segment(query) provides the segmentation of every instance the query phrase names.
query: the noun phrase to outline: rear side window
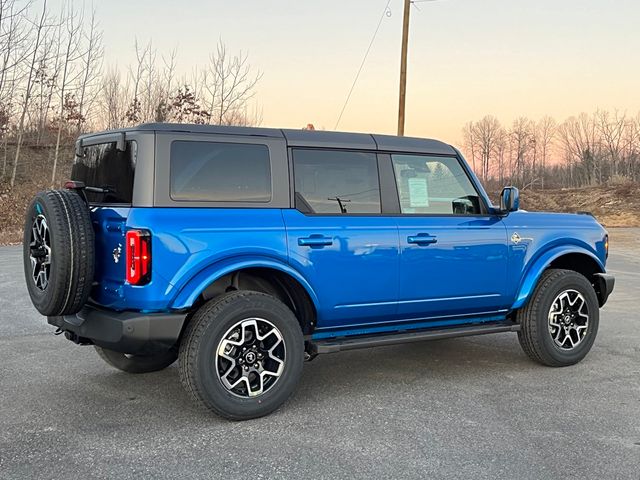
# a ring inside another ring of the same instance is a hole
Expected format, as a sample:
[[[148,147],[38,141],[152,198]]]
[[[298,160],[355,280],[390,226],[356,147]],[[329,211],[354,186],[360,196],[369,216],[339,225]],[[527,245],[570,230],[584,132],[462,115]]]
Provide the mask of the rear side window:
[[[372,153],[328,150],[293,149],[293,158],[295,185],[295,200],[296,208],[305,213],[332,214],[372,214],[381,212],[380,190],[376,155]]]
[[[271,198],[271,167],[268,147],[264,145],[210,142],[176,141],[171,144],[170,165],[170,183],[171,199],[179,201],[246,202],[269,202]]]
[[[127,141],[125,151],[118,151],[116,142],[93,145],[84,147],[82,157],[76,157],[71,174],[71,180],[83,182],[87,187],[97,187],[103,189],[106,193],[85,191],[86,196],[89,202],[95,204],[103,203],[108,204],[131,204],[132,200],[137,150],[136,141]]]

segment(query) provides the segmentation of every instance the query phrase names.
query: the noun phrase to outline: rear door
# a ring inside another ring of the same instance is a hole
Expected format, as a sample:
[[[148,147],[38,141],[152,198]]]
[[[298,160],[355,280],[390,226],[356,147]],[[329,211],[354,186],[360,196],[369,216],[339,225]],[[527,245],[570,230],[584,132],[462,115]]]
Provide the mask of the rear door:
[[[315,289],[319,299],[318,329],[366,324],[387,319],[395,314],[398,294],[399,262],[399,247],[398,230],[393,217],[382,213],[377,155],[372,152],[302,148],[295,148],[291,151],[295,192],[295,209],[283,210],[291,264],[304,275]]]
[[[404,318],[427,318],[496,312],[507,308],[506,289],[508,259],[506,229],[500,217],[486,213],[487,209],[459,159],[453,156],[430,156],[410,154],[391,154],[402,214],[397,219],[400,237],[400,286],[398,315]]]

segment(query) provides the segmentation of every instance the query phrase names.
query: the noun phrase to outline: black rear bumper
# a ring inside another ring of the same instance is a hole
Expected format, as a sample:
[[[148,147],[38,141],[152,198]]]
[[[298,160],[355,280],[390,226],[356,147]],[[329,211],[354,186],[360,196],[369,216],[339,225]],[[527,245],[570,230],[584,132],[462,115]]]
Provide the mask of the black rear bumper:
[[[67,337],[77,343],[86,344],[93,344],[108,349],[129,354],[149,355],[165,352],[174,346],[178,340],[187,314],[180,314],[125,312],[118,312],[102,309],[86,304],[81,311],[74,315],[48,317],[48,323],[59,328],[64,331]]]
[[[594,284],[598,298],[600,307],[604,306],[613,290],[615,285],[615,278],[613,275],[601,273],[595,274],[595,282]]]

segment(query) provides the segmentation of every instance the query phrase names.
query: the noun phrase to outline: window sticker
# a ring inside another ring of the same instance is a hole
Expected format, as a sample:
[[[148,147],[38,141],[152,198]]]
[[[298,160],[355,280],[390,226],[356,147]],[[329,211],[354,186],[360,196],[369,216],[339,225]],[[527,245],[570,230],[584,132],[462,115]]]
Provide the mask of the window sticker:
[[[428,188],[427,179],[425,178],[413,177],[415,178],[409,178],[408,180],[410,203],[410,207],[414,208],[418,208],[429,207]]]

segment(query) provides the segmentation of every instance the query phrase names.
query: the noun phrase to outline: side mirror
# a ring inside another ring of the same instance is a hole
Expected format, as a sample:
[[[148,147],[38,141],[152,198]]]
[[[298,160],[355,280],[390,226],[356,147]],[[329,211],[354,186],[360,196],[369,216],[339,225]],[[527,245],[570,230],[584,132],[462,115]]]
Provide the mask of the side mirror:
[[[519,190],[515,187],[506,187],[501,191],[500,202],[500,209],[502,213],[507,213],[517,211],[519,208]]]

